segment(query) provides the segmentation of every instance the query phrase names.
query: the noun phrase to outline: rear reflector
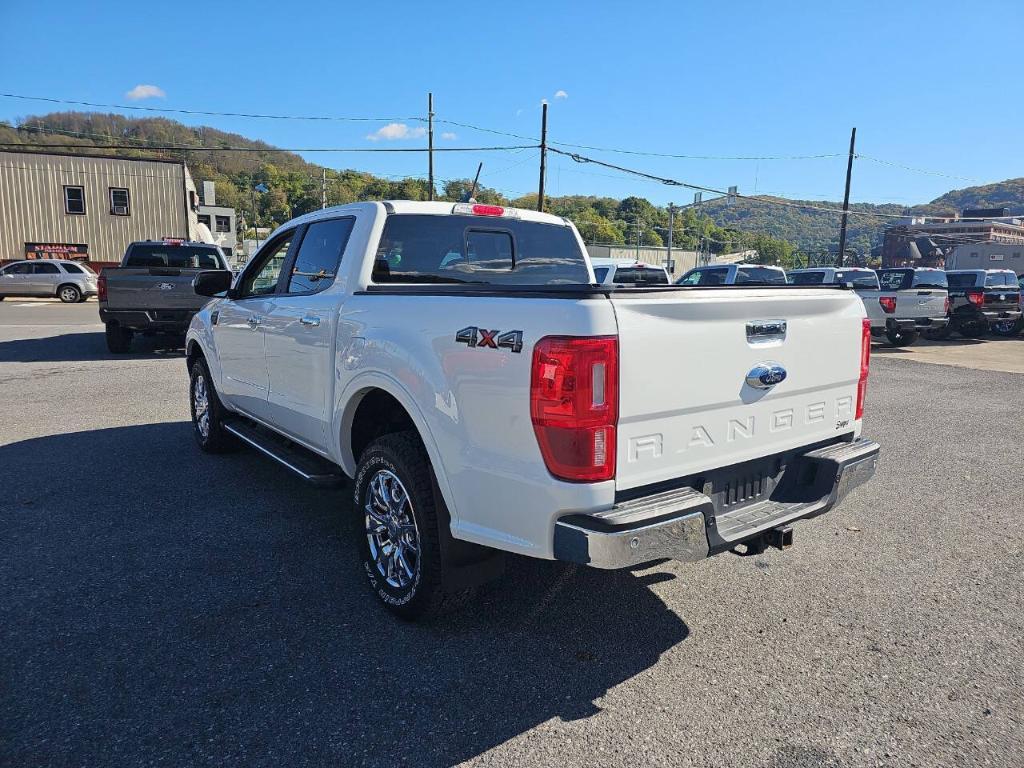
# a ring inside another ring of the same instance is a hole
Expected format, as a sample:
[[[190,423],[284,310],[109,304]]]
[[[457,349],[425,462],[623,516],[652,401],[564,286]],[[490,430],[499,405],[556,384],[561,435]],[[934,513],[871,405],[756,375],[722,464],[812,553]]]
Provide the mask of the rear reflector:
[[[539,447],[549,472],[559,479],[576,482],[594,482],[612,479],[615,474],[617,411],[618,401],[618,345],[616,336],[588,337],[552,337],[539,339],[534,349],[531,376],[530,402],[531,416]]]
[[[98,301],[107,301],[107,276],[101,272],[97,279],[97,297]]]
[[[883,296],[878,299],[880,305],[883,311],[888,314],[892,314],[895,313],[897,301],[896,297]]]
[[[869,319],[863,317],[862,322],[860,365],[855,416],[855,420],[860,420],[863,416],[870,362],[871,326]]]

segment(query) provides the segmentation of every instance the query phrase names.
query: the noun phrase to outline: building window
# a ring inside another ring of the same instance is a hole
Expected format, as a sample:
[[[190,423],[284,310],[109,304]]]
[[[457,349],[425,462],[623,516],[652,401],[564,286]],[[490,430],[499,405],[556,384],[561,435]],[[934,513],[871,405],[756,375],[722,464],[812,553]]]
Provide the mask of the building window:
[[[228,233],[231,231],[230,224],[230,217],[218,215],[215,216],[216,232],[221,233]]]
[[[64,201],[66,214],[80,215],[84,215],[86,211],[84,192],[84,187],[80,186],[64,186]]]
[[[112,215],[121,216],[130,216],[129,190],[125,188],[109,188],[110,204],[110,211]]]
[[[209,229],[211,225],[210,215],[206,214],[198,214],[198,223],[204,225]]]

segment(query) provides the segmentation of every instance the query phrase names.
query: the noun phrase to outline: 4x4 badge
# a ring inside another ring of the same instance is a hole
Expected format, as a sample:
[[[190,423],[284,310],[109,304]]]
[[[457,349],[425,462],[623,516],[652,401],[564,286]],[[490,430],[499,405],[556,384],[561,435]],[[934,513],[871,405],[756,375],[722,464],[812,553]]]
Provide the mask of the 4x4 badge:
[[[521,353],[523,345],[523,332],[519,330],[508,331],[503,333],[499,330],[491,330],[470,326],[457,331],[455,338],[456,343],[464,343],[471,347],[487,347],[493,349],[509,349],[515,353]]]

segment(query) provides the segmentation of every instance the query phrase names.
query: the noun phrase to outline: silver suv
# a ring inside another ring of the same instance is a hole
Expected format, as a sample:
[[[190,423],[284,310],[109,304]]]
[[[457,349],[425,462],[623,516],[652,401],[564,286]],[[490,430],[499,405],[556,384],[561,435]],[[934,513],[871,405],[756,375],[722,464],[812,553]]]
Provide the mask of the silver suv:
[[[74,303],[84,301],[89,297],[97,294],[97,275],[86,265],[70,261],[46,260],[30,260],[12,263],[0,270],[0,301],[7,297],[56,297],[66,303]]]

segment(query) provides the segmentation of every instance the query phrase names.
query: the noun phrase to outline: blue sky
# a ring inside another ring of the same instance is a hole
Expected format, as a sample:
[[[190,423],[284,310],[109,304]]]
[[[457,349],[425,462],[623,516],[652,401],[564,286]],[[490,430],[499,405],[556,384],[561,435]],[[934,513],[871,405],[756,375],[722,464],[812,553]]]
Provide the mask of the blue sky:
[[[914,203],[928,201],[947,190],[1024,175],[1021,152],[1024,100],[1016,94],[1020,55],[1014,36],[1024,24],[1024,4],[1017,2],[835,2],[437,3],[269,2],[188,4],[158,0],[136,3],[1,0],[0,13],[0,92],[86,101],[214,111],[406,118],[425,114],[427,91],[434,91],[437,117],[529,136],[538,136],[541,99],[548,99],[550,141],[709,157],[845,154],[851,126],[858,127],[858,153],[955,178],[857,159],[852,190],[853,201]],[[698,184],[802,198],[841,199],[846,157],[794,160],[708,160],[663,158],[585,151],[595,158]],[[345,123],[176,116],[185,123],[210,125],[287,147],[417,146],[425,141],[415,134],[422,123],[404,119],[375,141],[369,138],[390,121]],[[550,194],[641,195],[658,202],[689,202],[693,194],[553,156],[547,184]],[[482,182],[514,195],[537,189],[537,151],[515,153],[443,154],[436,161],[438,178],[466,177],[484,160]],[[308,158],[335,168],[356,168],[386,175],[425,174],[425,155],[316,154]],[[444,124],[437,126],[438,146],[512,145],[521,141]],[[0,120],[55,110],[54,105],[0,98]],[[139,85],[154,85],[165,95],[130,101],[126,94]]]

